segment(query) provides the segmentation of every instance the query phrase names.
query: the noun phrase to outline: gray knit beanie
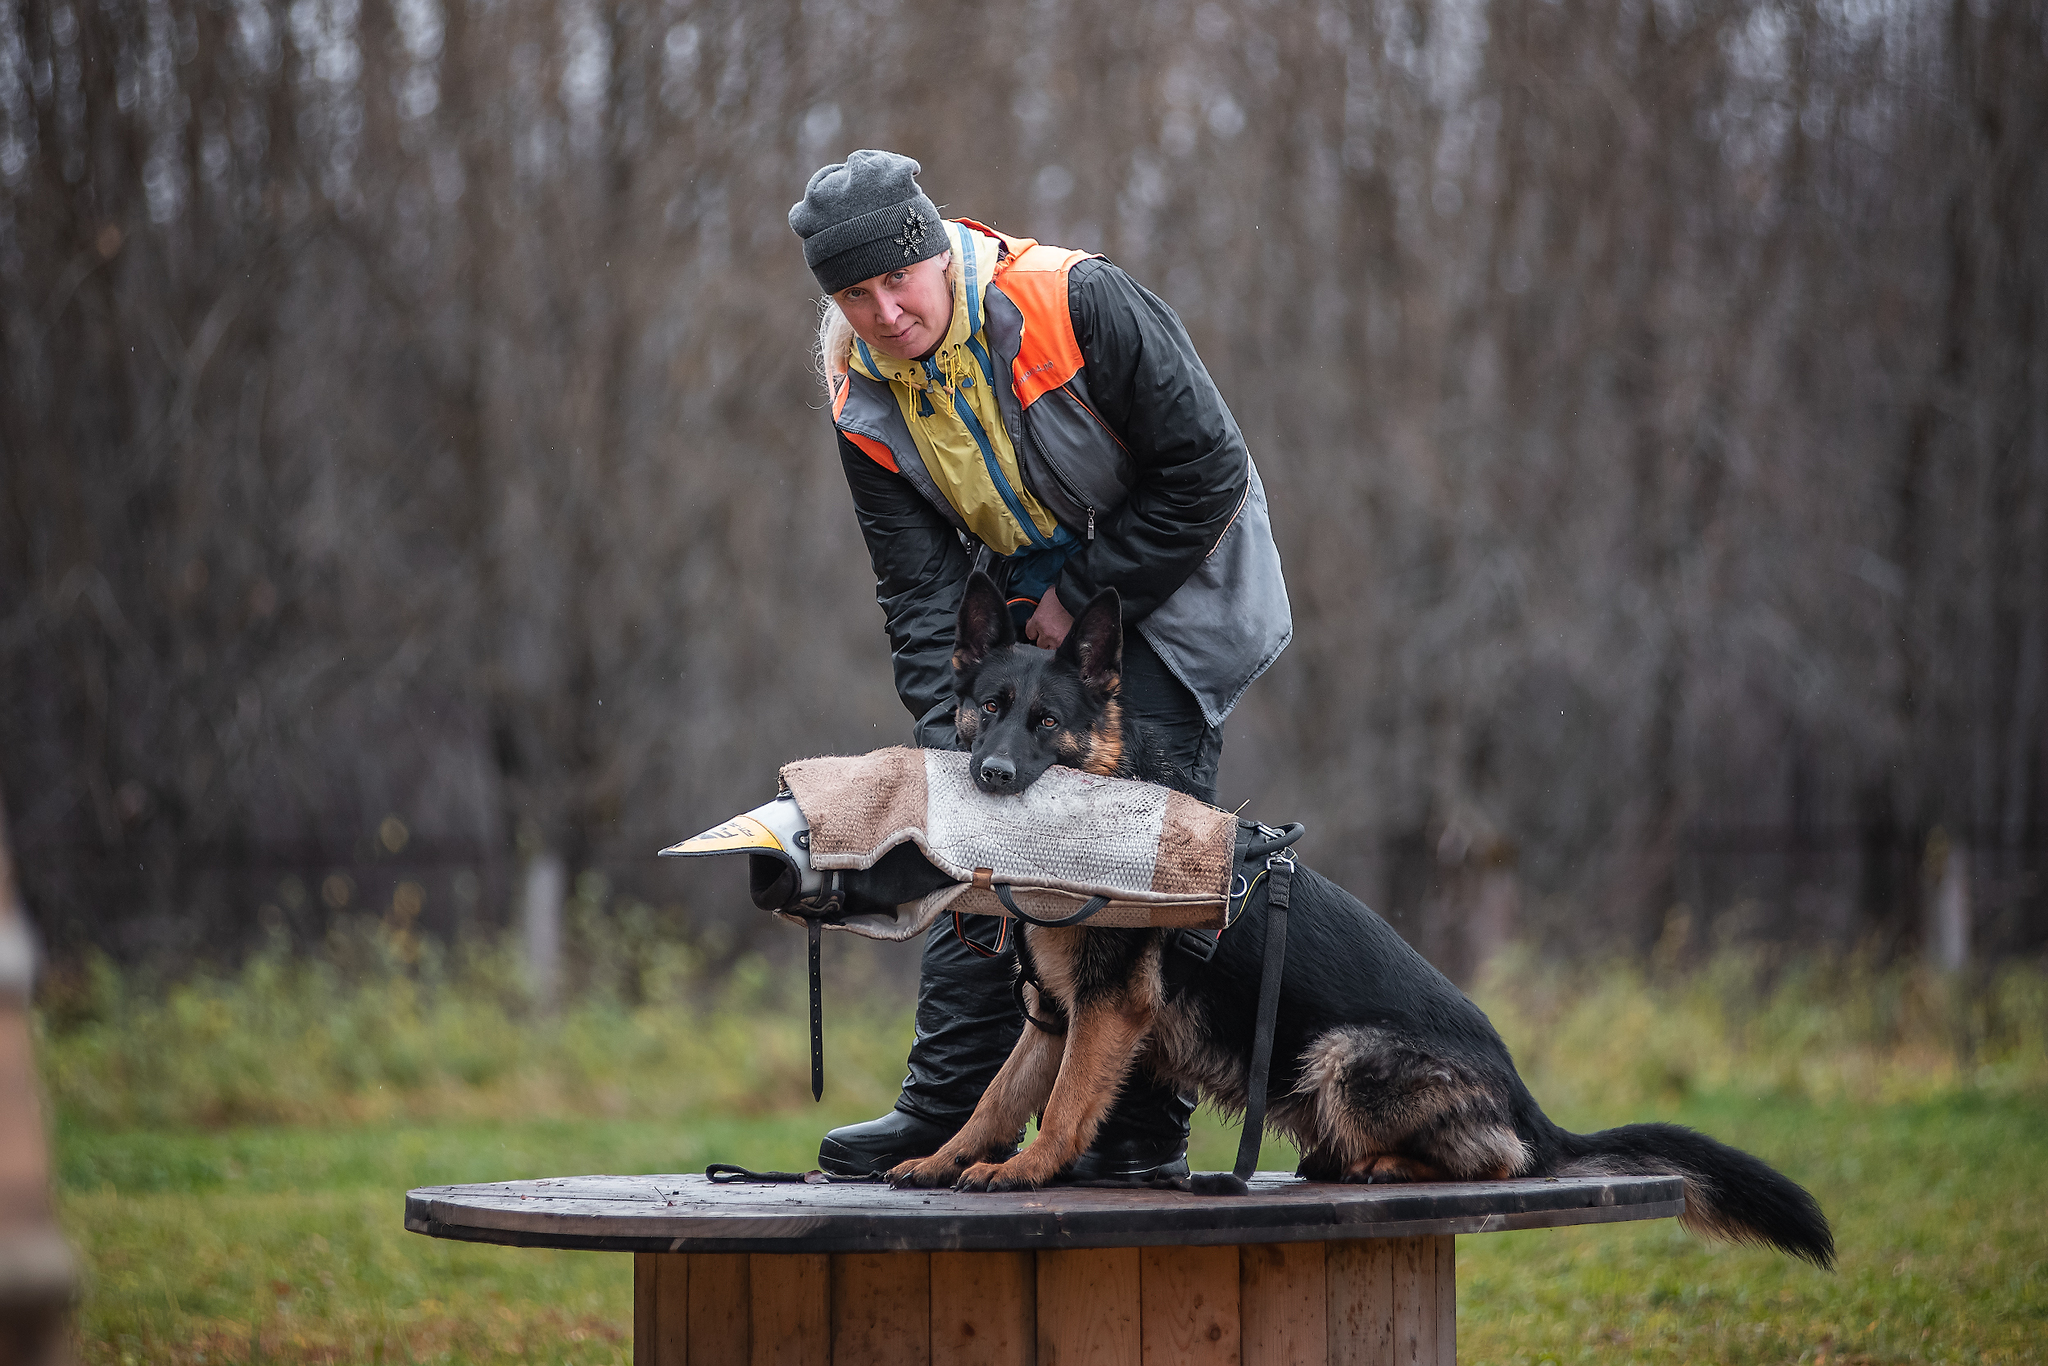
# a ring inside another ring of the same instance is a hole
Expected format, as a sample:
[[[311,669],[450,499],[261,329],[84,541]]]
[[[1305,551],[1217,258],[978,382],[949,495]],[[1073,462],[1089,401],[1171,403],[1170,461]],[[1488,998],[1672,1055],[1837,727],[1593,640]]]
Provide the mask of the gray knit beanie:
[[[829,295],[861,281],[937,255],[949,248],[937,209],[914,181],[921,168],[915,160],[887,151],[866,149],[853,152],[846,162],[823,167],[810,178],[803,199],[789,209],[789,225],[803,239],[805,259],[823,291]]]

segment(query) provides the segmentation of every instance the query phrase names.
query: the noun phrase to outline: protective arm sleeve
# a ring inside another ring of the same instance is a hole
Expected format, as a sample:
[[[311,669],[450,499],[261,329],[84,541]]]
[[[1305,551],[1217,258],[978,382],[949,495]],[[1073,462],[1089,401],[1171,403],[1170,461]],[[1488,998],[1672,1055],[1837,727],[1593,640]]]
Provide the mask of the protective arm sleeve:
[[[959,599],[971,563],[956,531],[902,476],[879,466],[841,433],[837,443],[856,514],[875,576],[877,602],[882,607],[891,646],[894,681],[900,698],[914,719],[915,744],[932,748],[959,748],[953,721],[953,677],[951,661]]]
[[[1176,313],[1169,306],[1107,261],[1092,259],[1076,265],[1069,274],[1069,308],[1083,358],[1088,392],[1102,420],[1124,441],[1138,473],[1127,500],[1097,526],[1096,537],[1069,558],[1056,585],[1062,604],[1075,613],[1103,586],[1119,590],[1126,624],[1142,619],[1174,593],[1213,548],[1242,504],[1249,481],[1249,457],[1244,438]]]

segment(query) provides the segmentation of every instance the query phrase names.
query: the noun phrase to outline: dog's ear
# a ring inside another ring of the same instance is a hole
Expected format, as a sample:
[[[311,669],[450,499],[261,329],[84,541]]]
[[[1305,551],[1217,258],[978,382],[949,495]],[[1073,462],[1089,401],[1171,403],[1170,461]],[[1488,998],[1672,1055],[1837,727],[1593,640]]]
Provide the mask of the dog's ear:
[[[955,645],[952,661],[956,674],[974,668],[996,650],[1016,644],[1017,636],[1009,608],[989,575],[976,571],[970,574],[963,591],[957,616]]]
[[[1119,594],[1114,588],[1105,588],[1096,594],[1075,618],[1059,649],[1059,655],[1077,667],[1086,685],[1097,692],[1111,693],[1116,691],[1120,680],[1123,635]]]

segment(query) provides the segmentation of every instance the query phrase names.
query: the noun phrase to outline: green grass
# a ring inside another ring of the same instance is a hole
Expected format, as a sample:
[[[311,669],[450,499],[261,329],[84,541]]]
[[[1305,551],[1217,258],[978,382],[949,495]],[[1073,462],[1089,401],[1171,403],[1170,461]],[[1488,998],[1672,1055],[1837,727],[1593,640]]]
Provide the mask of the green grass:
[[[825,1113],[689,1124],[595,1120],[230,1131],[216,1135],[65,1134],[63,1217],[92,1269],[78,1329],[85,1362],[395,1361],[623,1361],[629,1356],[630,1272],[626,1257],[489,1248],[429,1240],[401,1230],[401,1194],[409,1185],[574,1172],[691,1170],[722,1157],[794,1167],[810,1162],[820,1124],[849,1117],[842,1105]],[[1831,1276],[1766,1251],[1701,1244],[1668,1222],[1460,1238],[1461,1360],[1480,1362],[2042,1361],[2048,1327],[2048,1105],[2036,1100],[1967,1098],[1891,1106],[1707,1096],[1656,1111],[1765,1154],[1806,1181],[1835,1219],[1843,1261]],[[1227,1166],[1235,1132],[1205,1122],[1198,1163]]]
[[[1842,1255],[1832,1275],[1766,1250],[1701,1243],[1671,1221],[1470,1237],[1459,1239],[1461,1360],[1497,1362],[2033,1362],[2048,1357],[2048,1105],[2038,1100],[1963,1098],[1889,1106],[1841,1102],[1825,1104],[1722,1095],[1699,1097],[1657,1112],[1763,1155],[1807,1184],[1831,1216]],[[1610,1116],[1565,1116],[1589,1126]]]
[[[631,1270],[623,1255],[536,1252],[439,1242],[402,1231],[401,1193],[414,1185],[571,1173],[700,1170],[707,1160],[808,1167],[822,1128],[880,1112],[892,1095],[909,1029],[902,1015],[828,1009],[831,1078],[824,1106],[808,1101],[802,1019],[752,965],[717,997],[684,976],[672,989],[591,989],[557,1018],[534,1013],[499,958],[427,970],[399,955],[367,971],[269,958],[234,976],[138,993],[103,971],[46,1007],[39,1046],[54,1108],[61,1215],[87,1266],[76,1351],[84,1363],[627,1361]],[[1757,1249],[1702,1245],[1669,1222],[1465,1237],[1459,1241],[1461,1360],[1491,1362],[2019,1362],[2048,1360],[2048,990],[2039,971],[2014,970],[1964,989],[1933,975],[1840,962],[1789,966],[1724,956],[1691,975],[1658,977],[1620,969],[1564,975],[1510,959],[1479,991],[1554,1118],[1580,1129],[1651,1117],[1691,1124],[1762,1155],[1810,1186],[1834,1220],[1843,1258],[1832,1275]],[[1195,1164],[1227,1168],[1238,1136],[1204,1115],[1196,1128]],[[1268,1142],[1264,1166],[1292,1162],[1283,1144]]]

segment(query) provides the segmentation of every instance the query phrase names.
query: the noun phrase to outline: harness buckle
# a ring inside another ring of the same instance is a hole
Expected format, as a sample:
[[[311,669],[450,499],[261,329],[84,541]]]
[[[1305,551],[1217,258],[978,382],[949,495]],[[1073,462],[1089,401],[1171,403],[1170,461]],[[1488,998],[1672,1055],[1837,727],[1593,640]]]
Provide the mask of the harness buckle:
[[[1206,963],[1213,959],[1220,946],[1221,932],[1211,933],[1193,929],[1181,929],[1175,933],[1174,947],[1176,951],[1200,963]]]

